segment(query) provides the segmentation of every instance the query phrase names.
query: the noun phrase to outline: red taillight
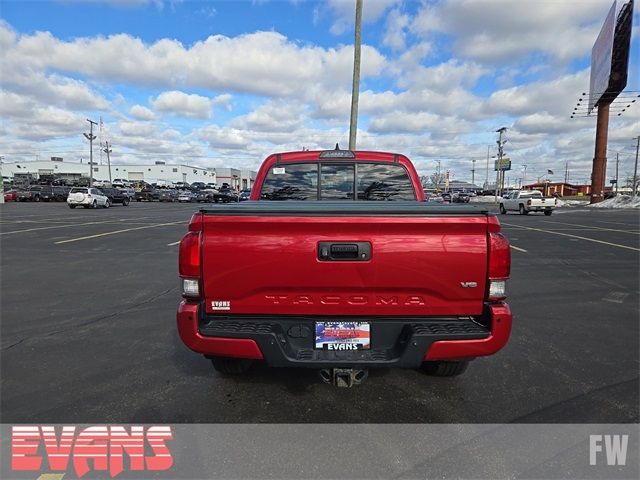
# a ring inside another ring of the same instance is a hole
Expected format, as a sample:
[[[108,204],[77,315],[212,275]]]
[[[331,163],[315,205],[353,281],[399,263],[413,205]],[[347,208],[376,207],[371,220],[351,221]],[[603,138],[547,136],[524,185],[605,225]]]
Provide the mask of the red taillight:
[[[510,247],[508,239],[501,233],[489,233],[489,279],[505,279],[509,277],[510,273],[510,265],[511,261],[510,254]]]
[[[180,243],[179,252],[179,273],[181,277],[200,278],[200,268],[201,250],[200,252],[201,235],[199,231],[189,231],[183,238]]]
[[[509,243],[506,237],[500,233],[489,233],[489,254],[488,277],[489,275],[486,297],[488,301],[493,302],[504,300],[506,297],[506,281],[510,274],[510,248]]]

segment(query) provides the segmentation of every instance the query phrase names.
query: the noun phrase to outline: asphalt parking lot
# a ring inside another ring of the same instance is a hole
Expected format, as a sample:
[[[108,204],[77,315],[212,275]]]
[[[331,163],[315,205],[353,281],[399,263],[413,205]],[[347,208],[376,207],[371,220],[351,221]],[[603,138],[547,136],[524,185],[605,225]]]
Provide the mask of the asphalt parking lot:
[[[206,359],[184,348],[175,330],[175,310],[180,299],[177,278],[177,246],[195,205],[134,203],[127,207],[115,206],[107,210],[71,210],[64,204],[5,204],[0,208],[1,296],[1,412],[4,423],[237,422],[458,422],[622,423],[639,421],[639,275],[640,231],[638,211],[623,210],[603,211],[576,207],[563,209],[550,217],[509,215],[500,217],[513,246],[512,279],[508,285],[509,302],[514,313],[514,327],[509,345],[495,356],[474,361],[463,377],[437,379],[412,370],[384,369],[372,371],[366,383],[348,390],[320,383],[315,371],[303,369],[272,369],[260,367],[241,379],[217,374]]]

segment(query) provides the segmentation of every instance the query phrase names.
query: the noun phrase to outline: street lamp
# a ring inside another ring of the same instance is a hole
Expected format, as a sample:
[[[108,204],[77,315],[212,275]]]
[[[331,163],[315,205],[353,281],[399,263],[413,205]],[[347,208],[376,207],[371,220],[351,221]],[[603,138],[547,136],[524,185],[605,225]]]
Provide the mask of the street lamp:
[[[89,187],[92,187],[93,165],[93,149],[92,144],[96,137],[93,133],[93,125],[97,125],[97,123],[89,119],[85,119],[90,123],[90,134],[84,133],[82,134],[89,140],[90,144],[90,151],[89,174]]]

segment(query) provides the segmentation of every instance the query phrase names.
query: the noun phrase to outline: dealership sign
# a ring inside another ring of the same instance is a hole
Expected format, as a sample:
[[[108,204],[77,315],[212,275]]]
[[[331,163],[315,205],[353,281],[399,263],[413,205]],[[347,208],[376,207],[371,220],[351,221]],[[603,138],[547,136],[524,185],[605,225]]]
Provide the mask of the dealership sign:
[[[511,170],[511,161],[509,157],[503,157],[500,159],[496,159],[494,167],[494,171],[506,171]]]

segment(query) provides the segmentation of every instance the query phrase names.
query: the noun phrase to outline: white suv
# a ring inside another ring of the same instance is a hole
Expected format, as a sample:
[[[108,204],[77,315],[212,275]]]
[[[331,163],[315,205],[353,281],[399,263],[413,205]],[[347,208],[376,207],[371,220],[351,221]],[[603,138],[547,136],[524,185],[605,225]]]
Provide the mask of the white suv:
[[[77,187],[71,189],[67,198],[67,203],[72,209],[78,206],[82,206],[85,208],[97,208],[99,205],[105,208],[109,208],[111,204],[107,196],[106,196],[99,190],[95,188],[87,188]]]

